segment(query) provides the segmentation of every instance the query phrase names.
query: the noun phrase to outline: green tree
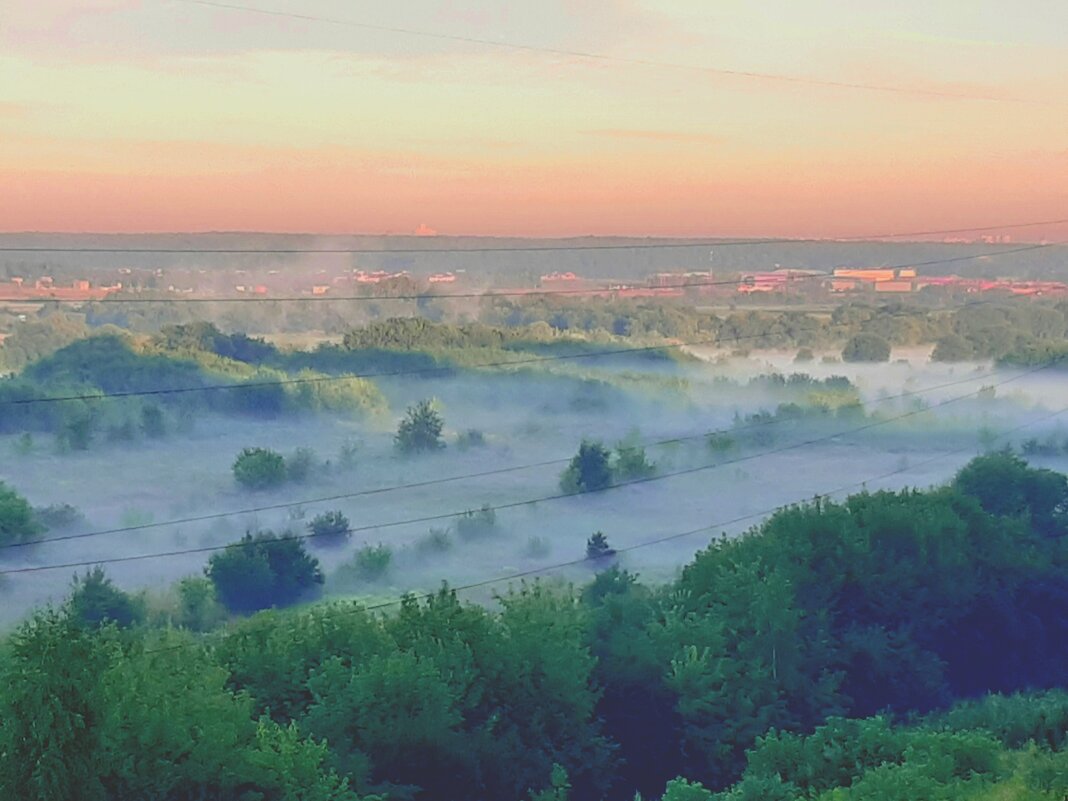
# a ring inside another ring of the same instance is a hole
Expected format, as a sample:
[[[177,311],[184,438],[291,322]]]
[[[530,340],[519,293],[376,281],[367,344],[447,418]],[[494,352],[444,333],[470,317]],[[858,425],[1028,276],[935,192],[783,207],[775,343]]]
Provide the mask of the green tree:
[[[199,632],[212,630],[226,618],[226,612],[219,603],[213,583],[205,577],[191,576],[182,579],[178,584],[178,608],[175,622],[180,626]]]
[[[111,621],[122,628],[141,622],[144,618],[144,609],[142,603],[116,587],[100,566],[96,566],[81,576],[75,576],[72,585],[72,594],[68,600],[66,608],[72,619],[85,626],[97,627]]]
[[[408,408],[398,427],[394,440],[397,450],[402,453],[409,454],[439,450],[445,447],[442,435],[444,421],[431,400],[424,400],[413,406]]]
[[[237,457],[232,468],[235,479],[242,487],[252,490],[262,490],[276,487],[285,482],[287,475],[285,460],[281,454],[265,448],[245,448]]]
[[[317,560],[307,554],[301,541],[289,535],[279,537],[269,531],[255,534],[248,533],[238,542],[212,555],[205,573],[213,584],[219,599],[228,610],[245,613],[276,606],[285,606],[312,595],[324,579]]]
[[[560,484],[562,490],[567,493],[576,493],[596,491],[604,489],[611,485],[613,478],[612,468],[610,462],[610,452],[599,442],[583,440],[578,451],[561,477]]]
[[[45,531],[44,527],[38,520],[32,507],[27,500],[6,484],[0,481],[0,546],[16,543],[30,542],[38,538]]]
[[[891,352],[890,343],[884,338],[878,335],[869,333],[859,333],[847,341],[841,355],[844,362],[889,362]]]

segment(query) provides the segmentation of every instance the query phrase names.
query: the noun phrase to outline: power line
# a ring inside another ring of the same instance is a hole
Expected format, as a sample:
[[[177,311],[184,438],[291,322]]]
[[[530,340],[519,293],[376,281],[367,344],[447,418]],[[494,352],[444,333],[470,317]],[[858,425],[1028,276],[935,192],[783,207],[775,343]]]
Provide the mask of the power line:
[[[23,542],[17,542],[0,545],[0,551],[89,538],[220,519],[242,515],[265,512],[382,494],[510,473],[568,463],[571,456],[459,475],[313,498],[177,519],[53,537]],[[691,435],[684,435],[641,443],[641,447],[659,447],[704,439],[719,434],[736,434],[751,430],[793,421],[787,417],[768,420],[761,420],[725,429],[714,429]],[[871,403],[883,403],[981,380],[996,374],[992,371],[986,373],[875,399]],[[350,534],[363,529],[351,529]]]
[[[749,461],[830,441],[842,436],[859,433],[925,413],[980,394],[988,389],[984,387],[921,409],[912,410],[896,416],[875,421],[850,429],[793,443],[774,449],[731,459],[637,479],[588,491],[581,494],[589,495],[641,484],[646,484]],[[233,547],[246,547],[252,543],[241,542],[219,546],[204,546],[152,553],[115,557],[104,559],[22,567],[0,571],[0,576],[93,566],[100,564],[122,563],[221,551]],[[348,533],[353,533],[446,520],[466,513],[462,511],[443,514],[430,515],[402,520],[350,528]],[[576,497],[575,493],[558,493],[552,495],[484,507],[493,511],[498,511]],[[1068,357],[1058,358],[992,385],[996,387],[1011,383],[1050,367]],[[313,532],[280,536],[278,541],[314,539],[317,535]],[[139,528],[156,527],[153,523]]]
[[[878,233],[829,239],[768,237],[740,239],[721,239],[566,245],[455,246],[434,248],[375,247],[293,248],[203,248],[179,247],[23,246],[1,245],[0,252],[14,253],[143,254],[268,255],[312,255],[316,254],[353,255],[455,255],[515,253],[540,253],[601,251],[698,249],[770,245],[858,243],[890,239],[1068,224],[1068,218],[1051,220],[923,231]],[[948,244],[935,242],[925,243],[920,244]]]
[[[738,285],[738,279],[725,280],[686,282],[659,287],[625,285],[620,287],[506,290],[459,293],[425,293],[381,296],[371,295],[345,296],[317,295],[273,297],[265,296],[213,297],[169,297],[157,298],[108,296],[94,300],[73,299],[43,296],[7,301],[40,304],[78,305],[171,304],[254,303],[309,302],[345,302],[354,301],[373,302],[466,299],[487,299],[517,297],[599,295],[632,288],[653,292],[668,292],[689,288]],[[977,259],[998,257],[1059,246],[1062,242],[1029,245],[1006,250],[990,251],[960,256],[883,266],[879,269],[903,269],[972,261]],[[833,277],[833,272],[821,271],[788,276],[787,281],[794,282]]]
[[[271,10],[246,5],[208,0],[176,0],[187,4],[252,13],[266,16],[321,23],[379,32],[390,33],[517,51],[542,53],[612,63],[697,72],[735,78],[824,87],[991,102],[1024,102],[1015,98],[1011,98],[862,82],[841,81],[775,73],[679,63],[632,57],[615,56],[605,53],[544,46],[464,35],[457,35],[406,27],[377,24],[323,16]]]
[[[767,339],[775,333],[760,333],[718,337],[710,340],[691,340],[658,345],[644,345],[640,347],[588,350],[572,354],[562,354],[467,364],[447,364],[430,367],[413,367],[402,370],[297,378],[283,378],[264,381],[206,384],[199,387],[180,387],[149,390],[136,390],[0,399],[0,408],[71,402],[87,402],[117,398],[188,394],[194,392],[217,392],[255,390],[270,387],[287,387],[355,380],[449,373],[459,370],[484,370],[491,367],[510,367],[561,361],[641,354],[684,347],[699,347],[703,345],[723,345]],[[999,300],[977,300],[961,304],[959,310],[997,302]],[[885,313],[885,317],[907,316],[912,310]],[[404,350],[396,352],[413,352]]]
[[[659,345],[589,351],[577,353],[520,358],[510,360],[460,365],[455,364],[377,372],[307,377],[159,389],[87,393],[73,395],[7,399],[0,400],[0,409],[10,406],[16,407],[36,404],[81,401],[85,402],[134,397],[147,397],[217,391],[248,390],[270,387],[308,385],[366,379],[444,373],[462,369],[480,369],[521,366],[549,362],[655,352],[706,345],[723,345],[773,337],[774,332],[699,340],[680,341]],[[973,301],[959,305],[955,310],[1000,302],[999,299]],[[886,317],[907,316],[911,310],[886,313]]]
[[[969,447],[946,451],[934,456],[879,475],[780,505],[682,532],[675,533],[615,549],[616,553],[626,553],[761,518],[810,502],[829,499],[834,495],[858,488],[863,489],[870,483],[892,477],[952,456],[968,452],[973,449]],[[453,594],[548,573],[566,568],[579,566],[593,561],[590,557],[584,556],[576,559],[515,572],[448,588]],[[410,592],[398,598],[370,605],[363,605],[356,602],[348,609],[340,613],[347,614],[372,612],[397,606],[409,599],[420,601],[430,600],[438,596],[439,592],[415,593]],[[1007,430],[994,437],[1000,439],[1036,424],[1054,418],[1068,411],[1066,407],[1057,411]],[[144,653],[154,655],[198,646],[199,642],[187,642],[161,648],[146,649]]]

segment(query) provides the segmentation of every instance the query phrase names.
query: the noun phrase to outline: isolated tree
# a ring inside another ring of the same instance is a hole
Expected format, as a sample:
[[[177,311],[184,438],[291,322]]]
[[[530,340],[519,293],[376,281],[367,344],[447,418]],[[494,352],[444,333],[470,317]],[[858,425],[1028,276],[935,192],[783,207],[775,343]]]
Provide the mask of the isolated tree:
[[[36,517],[34,510],[26,499],[0,480],[0,545],[4,545],[31,541],[39,537],[45,530]]]
[[[319,514],[309,523],[307,527],[312,537],[309,541],[313,544],[328,546],[342,545],[350,539],[350,521],[341,511],[336,510]]]
[[[890,360],[891,348],[889,342],[884,338],[875,334],[867,333],[859,333],[848,341],[842,351],[842,360],[848,362],[886,362]]]
[[[234,478],[242,487],[253,490],[260,490],[276,487],[284,483],[287,477],[286,462],[282,455],[269,449],[256,447],[257,448],[245,448],[238,456],[233,465]]]
[[[97,627],[107,622],[113,622],[122,628],[141,622],[144,617],[144,609],[139,601],[116,587],[106,575],[102,567],[97,566],[82,576],[75,576],[72,585],[72,594],[67,603],[66,609],[71,618],[81,624],[90,627]]]
[[[220,602],[231,611],[246,613],[274,606],[287,606],[311,594],[324,580],[317,560],[307,554],[301,541],[290,536],[279,537],[268,531],[254,535],[249,533],[238,542],[215,554],[210,559],[205,573],[213,583]]]
[[[597,531],[588,538],[586,548],[586,555],[587,559],[595,560],[611,556],[616,553],[615,549],[611,548],[606,537],[603,532]]]
[[[445,446],[441,436],[444,424],[443,420],[430,399],[426,399],[407,409],[405,416],[400,423],[394,439],[396,447],[401,453],[409,454],[439,450]]]
[[[610,452],[599,442],[583,440],[576,455],[572,459],[568,467],[561,476],[560,486],[564,492],[573,493],[596,491],[607,487],[612,483],[613,473],[610,463]]]

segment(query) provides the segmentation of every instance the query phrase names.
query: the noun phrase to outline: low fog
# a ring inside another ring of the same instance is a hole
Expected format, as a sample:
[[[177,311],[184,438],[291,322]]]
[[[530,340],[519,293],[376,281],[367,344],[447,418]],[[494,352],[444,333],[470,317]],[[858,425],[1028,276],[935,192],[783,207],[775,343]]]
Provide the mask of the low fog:
[[[7,481],[37,507],[71,503],[86,517],[77,527],[50,532],[46,537],[152,524],[135,530],[3,550],[0,571],[63,563],[101,563],[123,589],[161,593],[182,576],[202,574],[211,551],[114,563],[107,560],[157,552],[225,546],[251,530],[302,533],[317,512],[341,509],[357,530],[345,546],[330,548],[309,539],[308,548],[323,563],[326,595],[386,600],[404,593],[511,576],[583,557],[588,536],[601,530],[617,550],[710,525],[710,530],[618,554],[618,563],[649,581],[667,580],[715,536],[737,534],[757,524],[772,508],[832,491],[930,486],[944,481],[981,449],[1064,433],[1054,412],[1068,403],[1068,387],[1048,370],[998,369],[989,364],[932,365],[920,350],[895,352],[893,363],[873,366],[829,363],[794,364],[792,354],[765,352],[742,358],[698,351],[699,360],[671,367],[610,364],[477,374],[450,379],[399,378],[377,382],[390,402],[390,415],[358,422],[323,415],[260,421],[202,415],[190,431],[132,444],[104,445],[88,452],[59,454],[42,438],[29,454],[12,455]],[[728,453],[716,453],[699,434],[745,424],[748,415],[799,400],[786,389],[769,388],[759,377],[774,372],[848,377],[859,391],[868,418],[832,417],[749,427],[765,435]],[[661,478],[597,493],[560,498],[559,476],[585,436],[612,446],[624,439],[644,445]],[[260,493],[240,489],[230,470],[238,451],[258,445],[287,454],[310,447],[319,462],[307,481]],[[2,576],[2,624],[9,627],[35,605],[62,602],[76,569],[70,567]],[[393,433],[405,407],[425,398],[435,398],[446,423],[446,449],[426,456],[402,457],[394,452]],[[352,586],[335,580],[334,571],[364,545],[381,543],[393,549],[392,566],[381,579]],[[468,540],[458,534],[454,518],[399,525],[403,521],[531,500],[546,499],[497,511],[495,527]],[[580,583],[592,574],[587,563],[544,573]],[[447,551],[419,546],[431,529],[450,529]],[[233,514],[195,523],[155,524],[278,504],[288,508]],[[1062,448],[1055,455],[1030,457],[1036,464],[1068,470],[1068,458]],[[558,463],[473,478],[462,476],[554,460]],[[467,596],[483,601],[508,588],[507,580]],[[472,429],[482,433],[482,442],[465,447],[457,438]],[[455,477],[452,481],[389,491],[390,487]],[[341,449],[355,446],[355,463],[343,464]],[[17,437],[4,437],[0,448],[14,454]],[[673,437],[686,440],[658,447],[648,444]],[[314,499],[369,493],[325,502]],[[902,420],[872,425],[907,413]]]

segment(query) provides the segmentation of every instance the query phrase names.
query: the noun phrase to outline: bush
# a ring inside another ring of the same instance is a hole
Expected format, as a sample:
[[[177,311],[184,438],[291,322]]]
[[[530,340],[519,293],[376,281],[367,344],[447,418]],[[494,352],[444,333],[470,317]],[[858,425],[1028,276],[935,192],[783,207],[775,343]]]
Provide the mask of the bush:
[[[28,542],[35,540],[46,530],[35,515],[33,509],[25,498],[0,481],[0,545]]]
[[[286,606],[312,594],[324,580],[317,560],[306,553],[303,542],[290,536],[281,538],[268,531],[256,534],[247,533],[239,542],[212,556],[205,573],[213,584],[220,602],[230,611],[246,613],[274,606]]]
[[[269,449],[256,447],[257,448],[245,448],[237,457],[232,467],[235,480],[244,488],[252,490],[262,490],[279,486],[286,480],[287,474],[286,463],[282,455]]]
[[[576,455],[562,475],[560,482],[561,489],[566,493],[578,493],[602,490],[611,485],[613,477],[609,452],[601,443],[583,440]]]
[[[586,548],[586,558],[590,560],[597,560],[613,556],[616,552],[609,544],[607,539],[603,532],[598,531],[591,535],[587,541]]]
[[[423,400],[416,405],[407,409],[405,417],[400,423],[394,439],[397,450],[404,454],[411,454],[439,450],[445,446],[441,436],[444,425],[442,418],[430,400]]]
[[[469,429],[457,435],[457,447],[464,450],[476,447],[481,447],[485,445],[486,441],[484,433],[477,429]]]
[[[340,511],[331,511],[320,514],[313,518],[307,527],[311,535],[311,543],[326,546],[337,546],[342,545],[350,539],[350,520]]]
[[[381,543],[375,546],[366,545],[359,549],[351,560],[339,568],[336,576],[339,582],[346,586],[353,586],[363,582],[371,582],[382,578],[388,571],[392,563],[392,549]]]
[[[531,558],[545,558],[549,556],[551,552],[551,544],[547,538],[539,536],[531,536],[528,540],[524,550],[525,555]]]
[[[350,438],[343,443],[339,451],[338,460],[338,464],[342,470],[351,470],[356,467],[359,448],[359,444],[357,440]]]
[[[416,542],[415,548],[420,554],[443,553],[451,549],[453,545],[448,529],[436,528],[431,528],[426,536]]]
[[[317,460],[314,450],[304,447],[296,449],[292,455],[285,459],[285,476],[289,481],[301,483],[307,480],[315,466]]]
[[[487,535],[493,532],[496,527],[496,517],[495,510],[485,503],[479,510],[469,510],[458,516],[455,525],[457,534],[465,540]]]
[[[890,343],[883,337],[868,333],[860,333],[851,338],[846,344],[842,352],[842,360],[846,362],[889,362],[891,351]]]
[[[107,622],[113,622],[121,627],[128,627],[144,620],[144,609],[142,604],[126,593],[117,588],[105,574],[102,567],[97,566],[82,576],[75,576],[72,585],[72,594],[66,605],[67,612],[72,619],[87,627],[97,627]]]
[[[37,507],[34,512],[36,518],[46,529],[59,529],[68,528],[85,521],[84,517],[78,509],[69,504],[57,504],[44,507]]]
[[[797,352],[794,361],[797,363],[806,363],[814,361],[815,357],[813,350],[807,347],[802,347]]]
[[[615,461],[613,472],[617,478],[627,481],[641,479],[654,475],[656,471],[656,465],[648,461],[643,447],[636,445],[620,443],[616,448]]]
[[[731,452],[736,446],[736,441],[730,435],[722,433],[713,433],[708,436],[707,441],[707,446],[711,452],[717,455],[725,455]]]

